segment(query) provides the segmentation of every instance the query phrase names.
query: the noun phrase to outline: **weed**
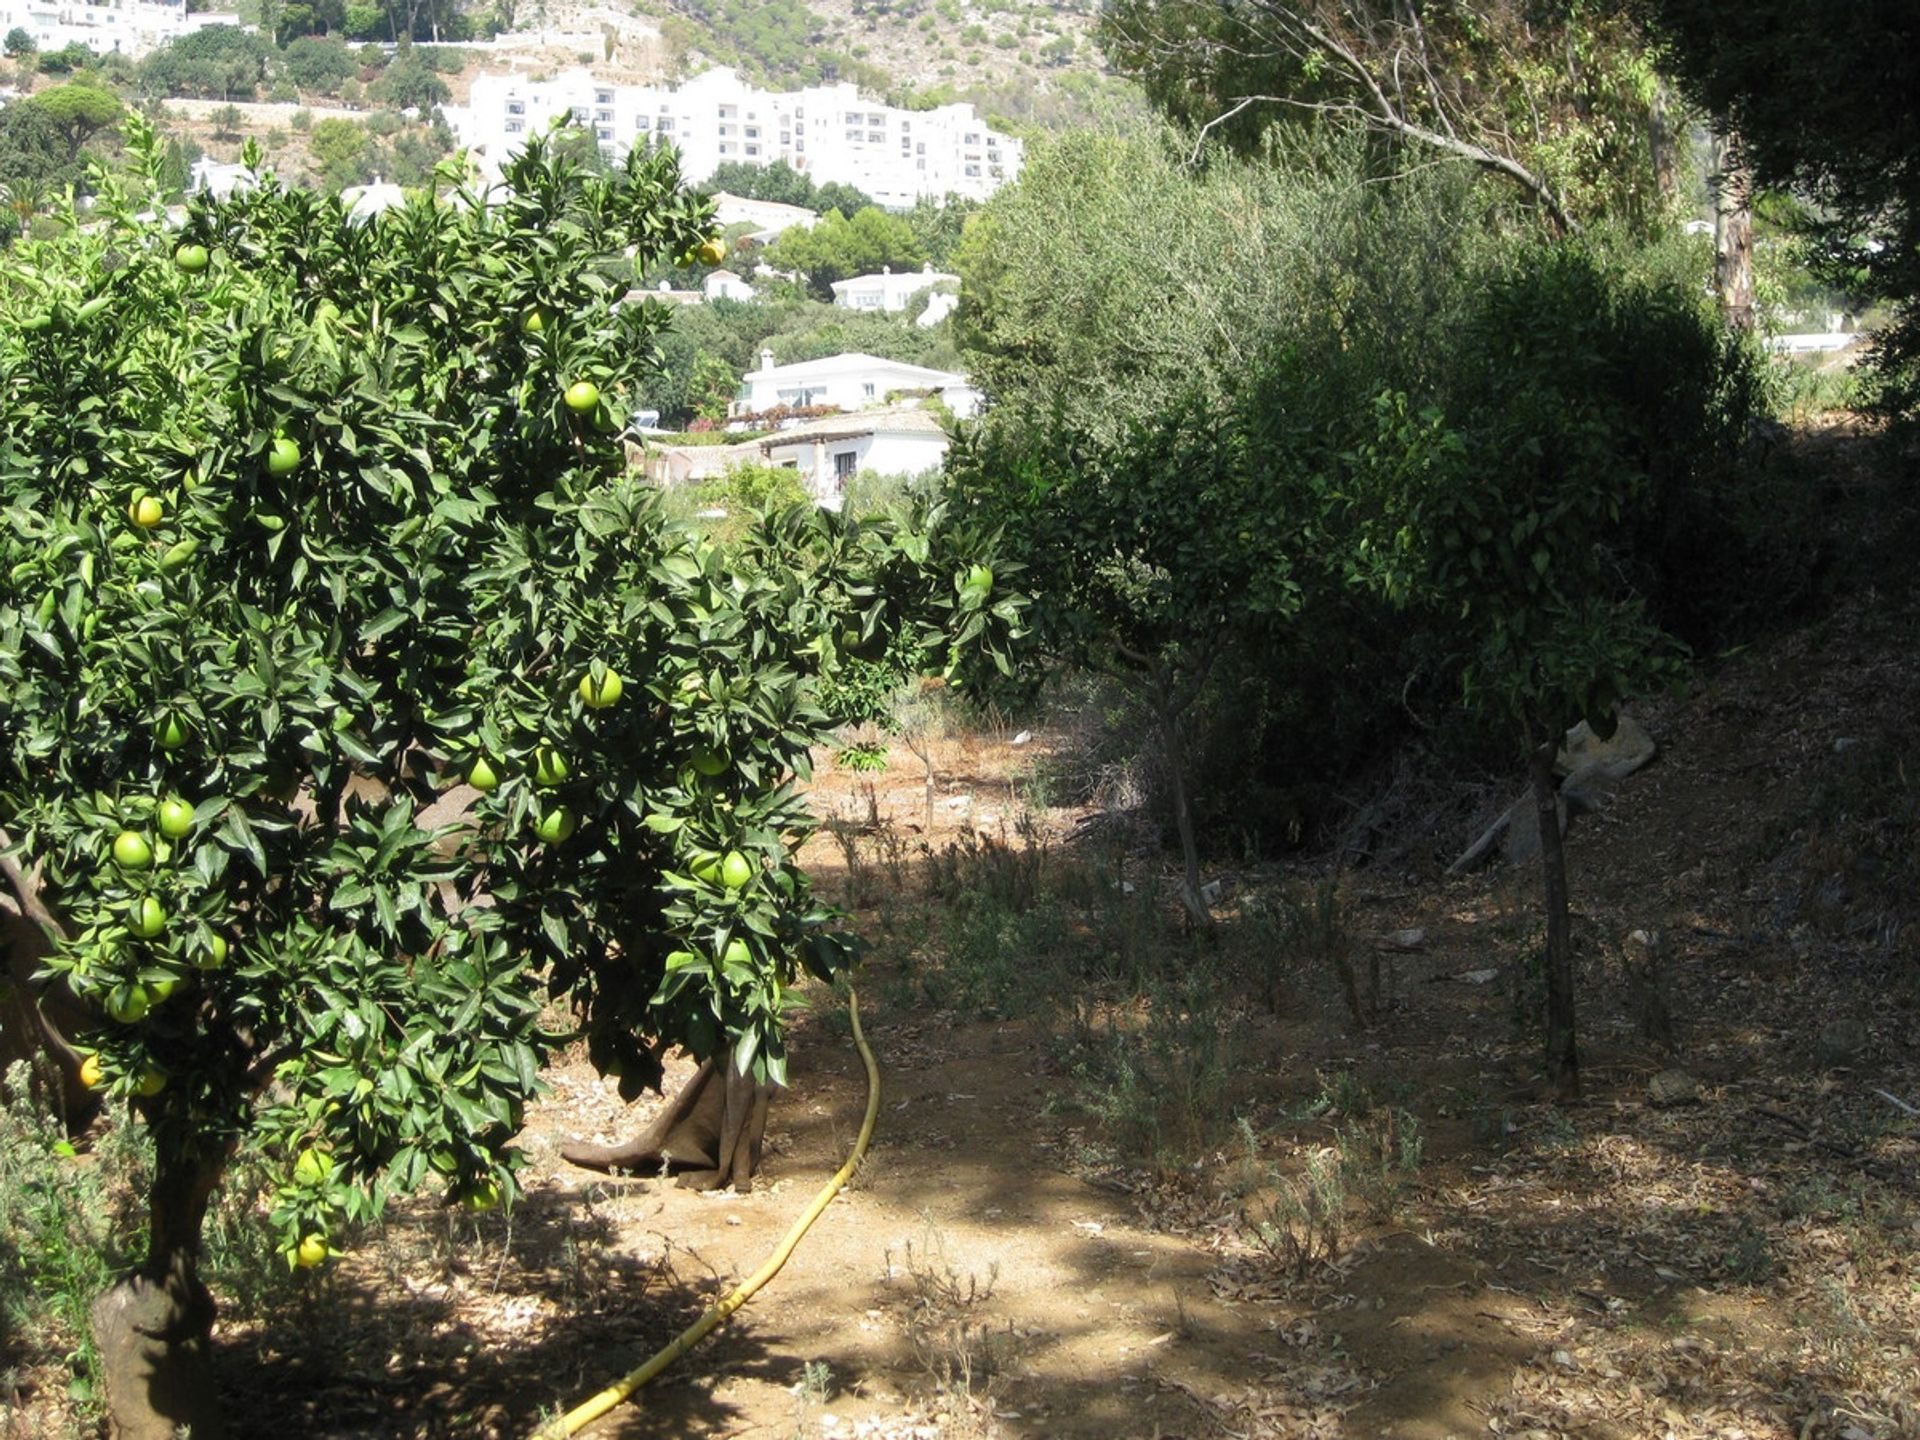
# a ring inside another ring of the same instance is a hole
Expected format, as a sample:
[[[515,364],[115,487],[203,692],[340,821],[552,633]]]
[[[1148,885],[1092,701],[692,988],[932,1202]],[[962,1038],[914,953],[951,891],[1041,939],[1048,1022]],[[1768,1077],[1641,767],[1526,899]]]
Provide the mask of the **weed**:
[[[1095,1032],[1072,1067],[1078,1104],[1101,1121],[1120,1154],[1169,1174],[1218,1145],[1234,1124],[1232,1082],[1241,1069],[1242,1027],[1224,1005],[1213,978],[1203,966],[1152,982],[1140,1003],[1108,1010],[1104,1028]]]
[[[882,742],[850,744],[837,751],[834,757],[834,763],[844,769],[860,773],[873,773],[886,770],[888,766],[888,747]]]
[[[966,1401],[986,1395],[996,1377],[1004,1371],[1016,1348],[1010,1321],[996,1326],[983,1315],[998,1279],[998,1264],[991,1264],[984,1285],[974,1271],[961,1272],[948,1255],[943,1235],[930,1222],[919,1250],[909,1240],[900,1264],[895,1266],[890,1248],[885,1255],[888,1276],[904,1275],[911,1290],[905,1334],[916,1361],[940,1390]]]
[[[1337,1151],[1329,1147],[1311,1152],[1302,1175],[1280,1178],[1269,1201],[1249,1214],[1246,1236],[1296,1279],[1304,1279],[1313,1269],[1334,1264],[1340,1253],[1348,1201]]]
[[[28,1065],[17,1061],[0,1082],[0,1330],[20,1338],[30,1349],[63,1354],[72,1373],[74,1398],[90,1403],[95,1358],[89,1314],[93,1301],[126,1263],[135,1260],[144,1235],[131,1216],[136,1197],[144,1196],[152,1156],[143,1131],[118,1113],[103,1129],[92,1155],[78,1154],[55,1119],[32,1101]]]
[[[1356,961],[1348,912],[1340,896],[1338,877],[1327,877],[1309,890],[1281,891],[1249,906],[1243,949],[1248,952],[1255,987],[1269,1012],[1279,1013],[1288,980],[1295,974],[1332,975],[1354,1022],[1363,1028],[1372,1026],[1389,1000],[1379,952],[1368,947],[1364,961]]]
[[[1335,1143],[1343,1186],[1376,1220],[1394,1217],[1407,1181],[1419,1170],[1424,1154],[1424,1140],[1418,1118],[1399,1108],[1387,1107],[1363,1120],[1335,1129]]]
[[[1766,1233],[1744,1215],[1737,1223],[1727,1249],[1719,1258],[1718,1268],[1736,1283],[1751,1286],[1761,1285],[1774,1275],[1776,1264],[1771,1242]]]

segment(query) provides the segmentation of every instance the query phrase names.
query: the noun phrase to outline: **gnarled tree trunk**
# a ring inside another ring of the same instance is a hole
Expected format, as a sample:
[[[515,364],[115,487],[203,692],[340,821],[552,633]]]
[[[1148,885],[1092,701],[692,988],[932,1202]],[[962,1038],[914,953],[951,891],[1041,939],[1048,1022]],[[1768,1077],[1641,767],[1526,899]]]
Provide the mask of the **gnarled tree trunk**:
[[[734,1067],[729,1054],[724,1071],[709,1058],[646,1130],[629,1142],[609,1147],[580,1143],[563,1146],[562,1155],[573,1164],[603,1172],[676,1173],[679,1185],[703,1191],[733,1186],[737,1191],[750,1191],[758,1167],[769,1104],[776,1086],[758,1082]]]
[[[170,1146],[162,1135],[151,1201],[150,1250],[146,1262],[99,1297],[91,1312],[107,1410],[114,1440],[173,1440],[184,1426],[195,1440],[220,1440],[226,1434],[209,1357],[216,1304],[198,1275],[203,1221],[229,1154],[225,1147],[189,1141],[184,1147]]]

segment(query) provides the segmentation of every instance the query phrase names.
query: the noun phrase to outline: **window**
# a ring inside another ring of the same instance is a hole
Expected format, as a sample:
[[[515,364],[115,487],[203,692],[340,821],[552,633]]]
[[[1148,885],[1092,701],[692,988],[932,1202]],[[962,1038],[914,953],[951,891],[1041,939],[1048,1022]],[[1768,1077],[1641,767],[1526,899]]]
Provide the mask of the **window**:
[[[834,471],[836,479],[843,482],[856,474],[858,451],[849,450],[834,453]]]
[[[614,133],[611,127],[598,127],[596,130],[597,139],[603,142],[612,142],[614,138]]]
[[[658,120],[656,128],[662,132],[671,132],[674,128],[674,122],[671,116],[661,116]]]
[[[980,175],[980,168],[978,164],[967,164],[964,168],[964,174],[971,177]]]
[[[976,133],[967,133],[964,137],[963,143],[967,146],[978,146],[980,143],[980,136]]]
[[[610,123],[614,117],[611,109],[602,108],[595,111],[595,121],[602,123]]]
[[[519,120],[511,120],[506,123],[505,128],[506,133],[513,134],[522,133],[524,130],[524,122]]]
[[[885,137],[883,132],[870,132],[867,137],[871,143],[884,143]]]
[[[758,127],[749,126],[744,129],[744,137],[751,140],[760,138],[760,132]]]
[[[875,397],[876,393],[876,387],[875,382],[868,381],[863,383],[862,389],[864,398],[871,399]]]
[[[794,116],[797,122],[804,118],[804,107],[796,107],[794,111]]]
[[[727,155],[732,153],[733,147],[729,142],[721,142],[718,146],[719,153],[723,155]]]
[[[760,147],[756,144],[749,144],[744,147],[745,154],[750,157],[757,157],[760,153]]]
[[[999,151],[994,149],[989,149],[986,153],[988,162],[997,162],[1001,160],[1001,155]]]
[[[872,114],[869,118],[869,124],[873,126],[880,126],[885,124],[885,116],[882,114]]]
[[[718,135],[722,137],[730,136],[731,132],[731,127],[725,124],[721,124],[717,128]]]
[[[596,104],[606,106],[613,105],[614,96],[611,90],[603,89],[596,91]]]
[[[508,101],[506,108],[506,113],[511,116],[523,116],[525,112],[525,103],[521,101]]]
[[[649,117],[642,115],[635,116],[635,129],[643,131],[648,130],[650,125]]]
[[[792,140],[791,132],[783,130],[780,134],[780,144],[785,145],[790,144]]]
[[[797,137],[794,143],[794,147],[796,151],[804,150],[805,141],[803,136]]]
[[[925,155],[926,151],[926,142],[919,142],[916,146],[916,154],[921,155]]]
[[[845,133],[845,137],[848,142],[855,143],[859,143],[862,138],[862,132],[855,130],[850,130]]]

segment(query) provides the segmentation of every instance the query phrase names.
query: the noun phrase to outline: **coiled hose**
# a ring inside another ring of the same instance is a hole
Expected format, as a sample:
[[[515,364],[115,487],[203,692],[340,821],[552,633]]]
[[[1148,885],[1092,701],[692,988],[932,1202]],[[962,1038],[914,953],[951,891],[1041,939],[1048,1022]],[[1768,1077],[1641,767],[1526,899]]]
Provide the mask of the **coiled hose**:
[[[868,1092],[865,1114],[858,1136],[845,1163],[815,1196],[776,1249],[754,1273],[648,1359],[617,1382],[535,1431],[530,1440],[565,1440],[631,1397],[634,1392],[652,1381],[751,1298],[780,1271],[806,1233],[849,1180],[867,1151],[877,1120],[880,1102],[880,1080],[876,1062],[862,1031],[856,996],[849,988],[848,1003],[853,1038],[867,1072]]]

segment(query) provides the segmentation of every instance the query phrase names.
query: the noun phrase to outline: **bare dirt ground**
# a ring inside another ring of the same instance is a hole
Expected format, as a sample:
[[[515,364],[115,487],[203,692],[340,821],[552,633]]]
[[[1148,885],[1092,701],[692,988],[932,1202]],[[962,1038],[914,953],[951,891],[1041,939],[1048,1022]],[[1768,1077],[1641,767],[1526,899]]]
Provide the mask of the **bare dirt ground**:
[[[815,792],[822,814],[861,822],[864,835],[814,841],[823,888],[855,886],[875,949],[858,981],[886,1089],[873,1157],[768,1289],[665,1380],[588,1432],[603,1436],[910,1437],[1667,1437],[1690,1440],[1893,1440],[1920,1435],[1920,1120],[1920,1033],[1911,889],[1915,779],[1907,739],[1920,693],[1910,620],[1861,603],[1774,648],[1719,666],[1683,697],[1641,712],[1664,753],[1570,837],[1582,978],[1586,1099],[1554,1108],[1537,1091],[1536,1042],[1514,1022],[1515,982],[1535,941],[1532,876],[1496,870],[1449,881],[1379,866],[1346,880],[1349,926],[1360,941],[1418,927],[1426,937],[1392,962],[1392,1003],[1371,1031],[1353,1030],[1326,975],[1291,975],[1276,1007],[1221,1016],[1241,1040],[1232,1094],[1272,1168],[1255,1173],[1241,1143],[1222,1143],[1172,1167],[1120,1164],[1074,1090],[1045,1017],[980,1019],[936,1008],[908,980],[940,962],[941,914],[919,894],[914,846],[1015,825],[1018,778],[1049,741],[976,735],[943,742],[932,833],[918,764],[904,752],[873,780],[825,769]],[[759,1263],[849,1147],[865,1099],[862,1073],[833,998],[821,994],[797,1033],[792,1089],[775,1107],[762,1185],[749,1194],[696,1195],[653,1180],[602,1180],[558,1160],[561,1139],[624,1135],[641,1122],[581,1063],[555,1070],[552,1096],[529,1117],[527,1199],[512,1216],[458,1217],[417,1201],[364,1241],[295,1311],[227,1329],[221,1363],[241,1436],[512,1436],[614,1380]],[[1284,1265],[1247,1221],[1349,1126],[1397,1112],[1418,1118],[1425,1159],[1391,1207],[1351,1213],[1329,1264]],[[1676,1048],[1667,1054],[1636,1030],[1618,962],[1620,936],[1639,926],[1663,929]],[[1227,874],[1227,923],[1283,875]],[[1078,814],[1046,812],[1037,832],[1057,852]]]

